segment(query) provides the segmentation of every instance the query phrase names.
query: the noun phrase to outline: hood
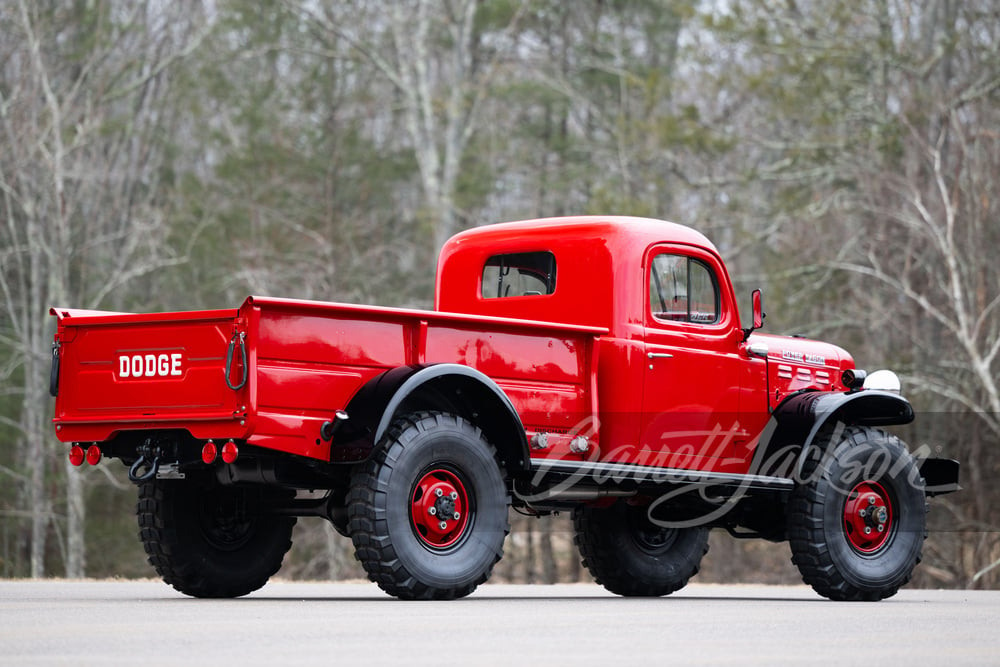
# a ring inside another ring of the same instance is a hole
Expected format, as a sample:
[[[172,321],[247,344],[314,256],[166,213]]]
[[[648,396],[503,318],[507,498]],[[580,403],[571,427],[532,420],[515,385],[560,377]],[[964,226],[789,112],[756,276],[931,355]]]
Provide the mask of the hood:
[[[754,333],[749,337],[748,344],[767,347],[769,396],[771,407],[775,406],[791,393],[806,389],[813,389],[821,391],[842,391],[846,389],[841,380],[842,371],[856,367],[850,354],[838,346],[823,342],[803,338]]]

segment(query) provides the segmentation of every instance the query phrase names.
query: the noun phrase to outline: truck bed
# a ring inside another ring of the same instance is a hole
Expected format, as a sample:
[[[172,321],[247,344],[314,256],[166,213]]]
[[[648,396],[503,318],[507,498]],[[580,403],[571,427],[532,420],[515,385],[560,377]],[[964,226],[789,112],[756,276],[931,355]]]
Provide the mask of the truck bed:
[[[54,422],[62,442],[102,442],[125,430],[187,429],[195,438],[235,438],[261,447],[328,461],[331,443],[319,437],[320,425],[345,406],[365,383],[392,367],[446,362],[467,365],[491,377],[512,400],[527,430],[565,433],[597,411],[594,378],[596,337],[608,332],[600,328],[459,314],[249,296],[239,309],[149,314],[129,314],[55,309],[60,377]],[[558,446],[547,454],[559,456]]]

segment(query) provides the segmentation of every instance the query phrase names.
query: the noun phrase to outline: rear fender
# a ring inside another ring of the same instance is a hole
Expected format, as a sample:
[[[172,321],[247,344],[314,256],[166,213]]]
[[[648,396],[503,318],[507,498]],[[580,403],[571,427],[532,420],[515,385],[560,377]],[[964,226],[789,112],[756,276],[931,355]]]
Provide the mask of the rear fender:
[[[489,442],[494,445],[509,472],[527,470],[529,466],[529,451],[525,431],[517,412],[510,400],[499,386],[487,376],[472,368],[457,364],[434,364],[397,367],[385,372],[366,383],[348,404],[346,410],[349,417],[335,437],[331,452],[331,462],[356,462],[367,459],[376,449],[395,418],[399,415],[420,410],[440,410],[461,416],[481,429]]]

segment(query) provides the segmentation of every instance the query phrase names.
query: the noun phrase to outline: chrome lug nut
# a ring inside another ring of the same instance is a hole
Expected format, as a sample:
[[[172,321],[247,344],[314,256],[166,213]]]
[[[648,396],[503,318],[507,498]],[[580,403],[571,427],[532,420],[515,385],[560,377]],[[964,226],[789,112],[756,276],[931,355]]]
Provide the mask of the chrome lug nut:
[[[439,497],[443,496],[443,490],[439,488],[435,489],[435,494],[438,498]]]
[[[431,507],[428,509],[428,513],[433,516],[437,514],[437,510],[435,507]]]
[[[447,529],[447,524],[445,521],[441,521],[439,525],[440,529],[443,530]]]

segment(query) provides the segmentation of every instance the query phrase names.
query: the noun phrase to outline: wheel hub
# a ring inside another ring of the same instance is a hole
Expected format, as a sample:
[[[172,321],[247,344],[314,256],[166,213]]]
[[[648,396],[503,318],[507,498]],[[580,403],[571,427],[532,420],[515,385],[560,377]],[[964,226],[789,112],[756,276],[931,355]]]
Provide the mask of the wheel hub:
[[[425,545],[435,549],[441,549],[451,547],[461,539],[468,525],[469,503],[467,490],[461,479],[453,472],[443,469],[435,469],[422,476],[414,487],[410,511],[412,525],[416,533]]]
[[[217,490],[206,494],[201,501],[199,520],[202,534],[213,547],[225,551],[240,549],[253,535],[255,519],[247,505],[246,494],[235,491],[225,492]]]
[[[651,522],[647,513],[647,506],[630,506],[626,519],[629,532],[633,540],[641,549],[651,554],[661,553],[671,548],[678,536],[677,529],[661,527]]]
[[[874,553],[885,545],[889,537],[893,519],[890,499],[884,487],[874,481],[866,481],[856,485],[848,495],[843,514],[844,528],[848,541],[856,551],[866,554]]]

